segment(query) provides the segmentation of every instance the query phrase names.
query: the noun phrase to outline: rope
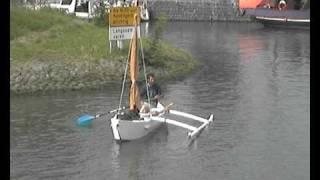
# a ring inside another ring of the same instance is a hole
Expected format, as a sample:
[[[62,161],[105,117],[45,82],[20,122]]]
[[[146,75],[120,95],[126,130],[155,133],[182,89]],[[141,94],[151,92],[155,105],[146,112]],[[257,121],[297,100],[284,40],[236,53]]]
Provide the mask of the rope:
[[[121,94],[120,96],[119,109],[121,108],[122,99],[123,99],[124,90],[126,79],[128,67],[129,62],[129,58],[131,50],[131,47],[132,39],[131,37],[130,43],[130,47],[128,55],[127,60],[125,71],[123,79]]]
[[[142,43],[141,38],[139,39],[141,48],[142,56],[143,66],[144,70],[144,74],[146,86],[147,92],[148,103],[151,104],[150,102],[149,91],[148,82],[147,84],[146,69],[145,62],[144,58],[143,47]]]
[[[127,60],[124,76],[123,80],[121,93],[120,97],[119,110],[121,107],[122,100],[123,98],[124,90],[126,79],[128,67],[129,62],[129,58],[131,50],[131,45],[133,37],[132,39],[131,37],[130,43],[130,47]],[[139,38],[141,49],[142,58],[143,64],[144,74],[146,86],[147,91],[148,103],[151,104],[150,101],[149,90],[147,82],[146,71],[146,69],[144,57],[143,47],[142,43],[141,38]],[[140,35],[140,30],[139,33]],[[137,32],[137,29],[136,30]]]

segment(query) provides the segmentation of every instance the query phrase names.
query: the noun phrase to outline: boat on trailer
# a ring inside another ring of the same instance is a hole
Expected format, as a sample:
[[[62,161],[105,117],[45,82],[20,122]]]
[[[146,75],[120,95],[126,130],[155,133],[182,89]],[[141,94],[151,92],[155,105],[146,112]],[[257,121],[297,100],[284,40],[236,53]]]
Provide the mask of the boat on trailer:
[[[167,124],[177,126],[186,129],[188,132],[187,136],[190,138],[198,137],[196,136],[215,119],[212,113],[207,119],[187,113],[171,109],[172,103],[166,106],[165,106],[158,101],[155,107],[151,106],[149,94],[149,90],[147,88],[148,102],[144,102],[147,106],[151,107],[149,111],[140,113],[138,109],[141,104],[139,90],[137,83],[138,71],[139,70],[138,65],[138,38],[140,41],[140,46],[142,57],[142,65],[143,63],[145,81],[147,84],[146,71],[141,41],[138,37],[137,25],[139,24],[138,11],[136,11],[135,18],[135,26],[130,43],[129,52],[122,84],[122,88],[120,98],[119,108],[110,120],[110,124],[115,141],[127,141],[139,139],[151,133],[163,124]],[[130,79],[131,83],[129,93],[129,109],[121,109],[126,79]],[[197,121],[202,123],[199,127],[190,125],[180,121],[171,119],[166,116],[170,114]],[[127,73],[129,69],[129,73]]]

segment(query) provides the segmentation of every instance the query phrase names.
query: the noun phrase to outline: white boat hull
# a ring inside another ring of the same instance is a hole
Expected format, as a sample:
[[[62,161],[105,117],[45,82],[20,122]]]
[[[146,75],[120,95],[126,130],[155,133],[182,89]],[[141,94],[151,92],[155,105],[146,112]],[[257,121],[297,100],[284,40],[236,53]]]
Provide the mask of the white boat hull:
[[[126,120],[121,120],[117,118],[116,114],[111,120],[111,127],[113,134],[115,140],[124,141],[128,141],[138,139],[143,137],[147,135],[162,125],[165,122],[161,122],[149,120],[132,120],[134,121]]]
[[[132,140],[139,139],[147,135],[156,129],[163,124],[169,124],[177,126],[188,130],[188,137],[191,139],[198,136],[204,128],[206,128],[214,119],[214,115],[212,114],[206,119],[201,117],[190,114],[185,112],[175,110],[171,110],[168,108],[174,104],[172,103],[165,107],[160,103],[158,103],[156,108],[151,108],[150,113],[140,113],[140,120],[127,120],[119,119],[119,113],[115,114],[111,120],[110,119],[112,132],[115,140],[120,141],[128,141]],[[199,126],[195,126],[191,125],[165,117],[165,114],[170,114],[182,117],[203,123]]]
[[[111,127],[113,135],[115,140],[124,141],[128,141],[138,139],[143,137],[147,135],[162,125],[165,122],[154,121],[149,118],[151,117],[146,114],[142,115],[143,114],[139,114],[144,117],[138,120],[122,120],[118,118],[118,113],[111,118]],[[156,117],[160,117],[165,114],[164,110],[164,106],[161,104],[159,102],[156,108],[152,108],[151,111],[161,113]]]

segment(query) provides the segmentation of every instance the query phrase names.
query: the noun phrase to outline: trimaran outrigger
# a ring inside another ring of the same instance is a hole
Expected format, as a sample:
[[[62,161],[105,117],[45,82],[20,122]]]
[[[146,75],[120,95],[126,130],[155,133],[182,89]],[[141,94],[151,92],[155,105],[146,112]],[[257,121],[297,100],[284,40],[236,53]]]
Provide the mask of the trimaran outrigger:
[[[138,69],[138,50],[137,46],[138,42],[137,31],[137,21],[135,24],[135,29],[130,43],[129,54],[124,76],[124,80],[123,80],[119,106],[118,108],[107,113],[94,116],[86,115],[83,116],[78,119],[78,125],[86,124],[93,119],[97,118],[105,114],[114,113],[113,117],[111,118],[110,123],[113,135],[116,141],[128,141],[138,139],[143,137],[154,131],[156,129],[161,125],[166,123],[172,125],[187,129],[189,138],[194,138],[206,127],[214,120],[213,114],[209,115],[208,119],[197,116],[169,108],[172,104],[165,106],[158,102],[156,107],[151,108],[149,112],[140,112],[138,118],[125,118],[127,117],[122,115],[128,112],[128,110],[124,107],[122,107],[122,100],[126,78],[127,77],[128,65],[129,67],[129,76],[131,81],[131,85],[129,95],[129,111],[131,111],[138,107],[140,102],[139,97],[139,90],[137,85]],[[170,119],[165,116],[169,114],[175,115],[202,123],[200,126],[194,126],[175,120]],[[145,81],[146,81],[146,71],[143,54],[142,43],[140,39],[141,47]],[[148,103],[150,106],[150,98],[148,95]]]

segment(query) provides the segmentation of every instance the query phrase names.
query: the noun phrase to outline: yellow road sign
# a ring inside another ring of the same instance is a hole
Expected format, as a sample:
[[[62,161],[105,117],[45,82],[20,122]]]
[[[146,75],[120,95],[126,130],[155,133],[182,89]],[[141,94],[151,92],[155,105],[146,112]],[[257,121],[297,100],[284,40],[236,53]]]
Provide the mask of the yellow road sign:
[[[128,26],[133,26],[136,24],[140,24],[140,15],[139,8],[137,7],[114,7],[113,9],[112,7],[109,16],[109,22],[111,27]],[[137,18],[137,23],[135,20],[135,15]]]

